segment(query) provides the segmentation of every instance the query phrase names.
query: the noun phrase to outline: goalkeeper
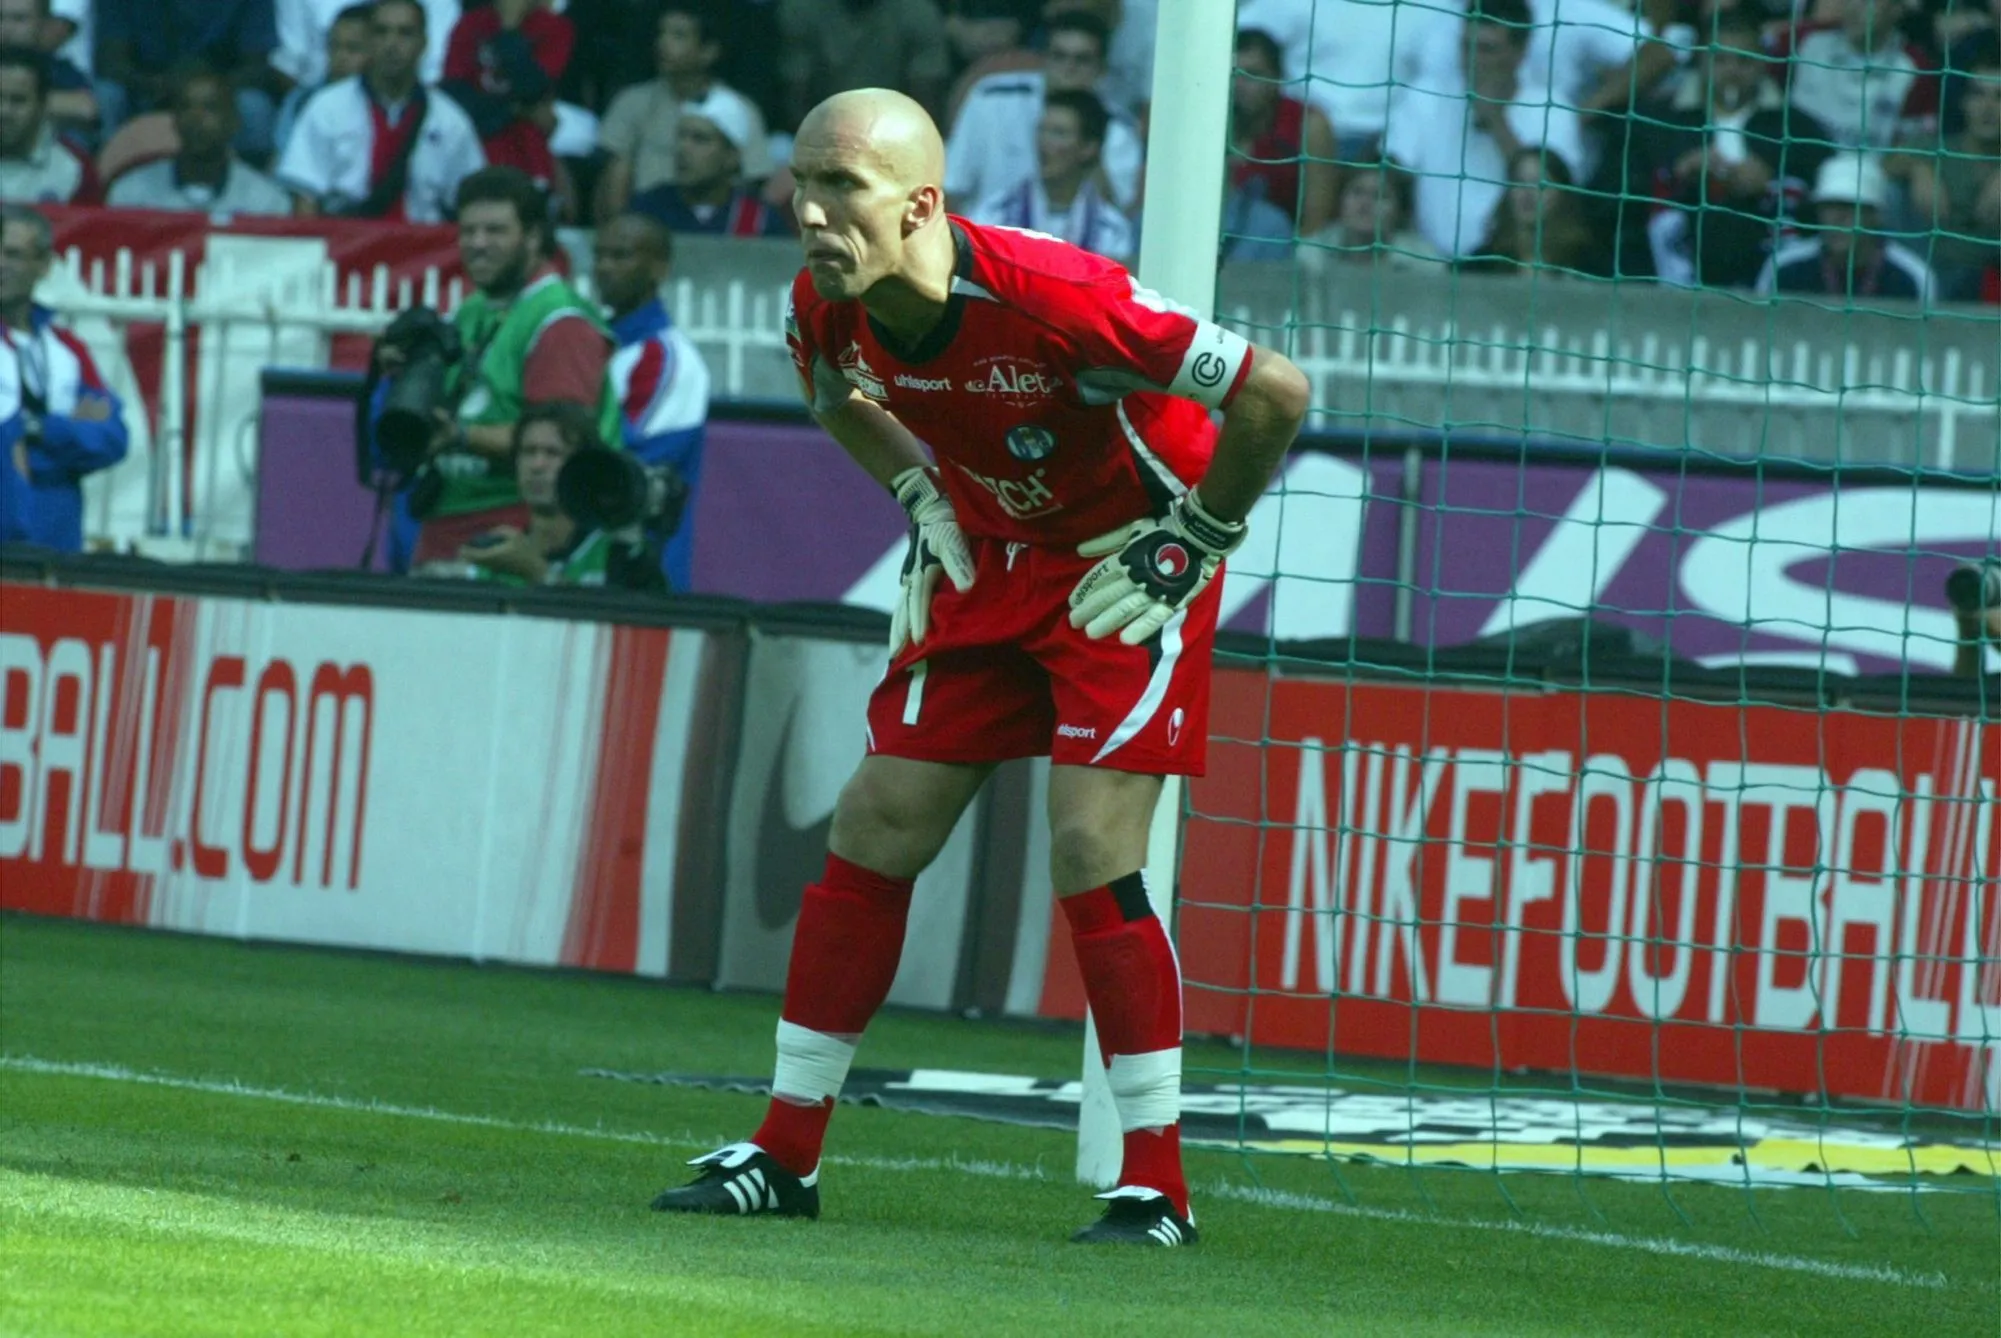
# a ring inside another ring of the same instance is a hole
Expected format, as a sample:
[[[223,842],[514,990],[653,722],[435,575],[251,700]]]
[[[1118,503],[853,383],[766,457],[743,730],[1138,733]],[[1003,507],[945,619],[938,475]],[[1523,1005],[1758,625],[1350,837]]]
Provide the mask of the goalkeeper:
[[[1141,872],[1162,776],[1202,774],[1220,568],[1307,412],[1309,385],[1293,364],[1140,288],[1120,266],[1041,234],[973,225],[943,210],[943,146],[926,112],[900,93],[861,89],[822,102],[800,127],[792,164],[806,265],[794,282],[786,335],[817,422],[909,512],[911,529],[886,674],[867,708],[867,755],[838,799],[823,878],[806,888],[793,942],[769,1113],[750,1138],[697,1159],[699,1178],[654,1200],[657,1210],[817,1217],[822,1137],[862,1035],[898,968],[912,888],[998,762],[1050,755],[1051,877],[1072,936],[1124,1134],[1122,1174],[1099,1219],[1072,1239],[1172,1246],[1196,1239],[1180,1155],[1181,987],[1175,951],[1149,903]]]

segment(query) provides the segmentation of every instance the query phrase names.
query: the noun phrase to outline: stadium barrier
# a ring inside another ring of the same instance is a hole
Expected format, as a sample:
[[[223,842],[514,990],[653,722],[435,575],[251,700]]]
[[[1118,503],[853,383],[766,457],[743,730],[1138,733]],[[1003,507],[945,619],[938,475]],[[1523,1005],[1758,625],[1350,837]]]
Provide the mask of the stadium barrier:
[[[2001,383],[1989,319],[1936,323],[1914,344],[1907,312],[1851,312],[1839,323],[1795,304],[1772,308],[1735,295],[1632,288],[1612,296],[1549,290],[1527,314],[1510,285],[1420,271],[1398,276],[1396,318],[1375,320],[1380,293],[1346,266],[1324,266],[1304,282],[1286,265],[1245,265],[1225,269],[1217,311],[1226,324],[1287,347],[1313,380],[1323,425],[1379,432],[1459,430],[1589,444],[1608,439],[1719,455],[1916,466],[1977,474],[2001,471],[1996,392]],[[169,555],[235,560],[249,552],[258,471],[259,376],[268,369],[360,368],[372,335],[412,301],[450,307],[462,289],[451,230],[335,220],[237,219],[224,229],[186,213],[53,209],[62,263],[42,294],[76,326],[114,386],[131,404],[136,448],[129,463],[92,481],[87,526],[93,540]],[[783,293],[798,261],[792,245],[686,238],[668,305],[709,360],[721,402],[789,400],[797,391],[782,337]],[[580,270],[588,270],[588,236],[567,238]]]
[[[1191,981],[1190,1028],[1289,1048],[1505,1068],[1540,1068],[1993,1110],[2001,1002],[2001,847],[1994,820],[2001,765],[1977,681],[1709,671],[1652,657],[1555,653],[1532,665],[1521,648],[1433,651],[1347,640],[1222,664],[1215,699],[1213,774],[1192,787],[1179,934]],[[617,971],[732,988],[777,990],[801,887],[816,871],[835,794],[863,750],[858,709],[881,670],[882,618],[851,609],[460,586],[9,553],[0,572],[0,907],[202,933]],[[1004,767],[925,878],[893,1001],[915,1006],[1077,1017],[1083,998],[1044,882],[1040,816],[1047,766]]]

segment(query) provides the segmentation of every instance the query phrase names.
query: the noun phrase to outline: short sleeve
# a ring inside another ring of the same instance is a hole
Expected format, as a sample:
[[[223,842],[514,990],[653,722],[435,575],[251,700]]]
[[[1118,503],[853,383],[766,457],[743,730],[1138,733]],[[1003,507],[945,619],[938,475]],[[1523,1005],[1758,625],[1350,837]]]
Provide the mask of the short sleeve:
[[[802,270],[788,294],[784,322],[784,330],[789,352],[800,382],[802,396],[814,414],[836,409],[850,398],[851,388],[846,380],[815,344],[809,322],[800,316],[802,287],[810,293],[810,280]]]
[[[1076,359],[1074,378],[1086,403],[1107,403],[1134,391],[1154,391],[1188,399],[1211,409],[1225,409],[1248,374],[1252,360],[1251,346],[1243,337],[1199,317],[1119,271],[1087,289],[1084,300],[1074,305],[1075,317],[1069,332]]]
[[[338,97],[337,86],[329,86],[308,100],[302,109],[276,169],[276,174],[281,183],[293,189],[317,198],[326,194],[332,186],[325,167],[332,159],[326,148],[326,122],[330,113],[332,101]]]
[[[636,86],[622,91],[613,100],[600,126],[598,140],[599,148],[615,156],[630,159],[635,155],[640,137],[647,93],[646,86]]]

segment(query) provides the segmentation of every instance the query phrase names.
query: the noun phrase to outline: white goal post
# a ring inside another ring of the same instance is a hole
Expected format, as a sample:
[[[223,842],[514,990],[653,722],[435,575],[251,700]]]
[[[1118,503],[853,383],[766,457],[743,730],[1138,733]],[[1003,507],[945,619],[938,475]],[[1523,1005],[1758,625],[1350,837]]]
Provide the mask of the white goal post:
[[[1234,0],[1159,0],[1144,197],[1148,201],[1137,274],[1142,284],[1207,318],[1213,314],[1221,225],[1236,8]],[[1116,1182],[1122,1160],[1122,1135],[1092,1021],[1087,1013],[1076,1169],[1080,1180],[1103,1188]],[[1163,923],[1169,925],[1178,861],[1184,782],[1167,779],[1150,830],[1146,873],[1150,898]]]

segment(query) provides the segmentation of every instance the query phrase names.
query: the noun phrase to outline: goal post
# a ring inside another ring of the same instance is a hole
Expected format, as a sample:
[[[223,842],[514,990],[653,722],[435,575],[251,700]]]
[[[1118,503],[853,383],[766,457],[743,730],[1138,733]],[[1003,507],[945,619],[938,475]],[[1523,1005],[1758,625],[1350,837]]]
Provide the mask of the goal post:
[[[1159,0],[1144,195],[1155,207],[1148,210],[1142,232],[1137,277],[1142,284],[1206,318],[1213,314],[1221,229],[1236,10],[1234,0]],[[1122,1160],[1122,1135],[1092,1020],[1087,1013],[1077,1156],[1078,1179],[1102,1187],[1115,1182]],[[1185,785],[1171,776],[1163,787],[1149,835],[1146,876],[1150,900],[1165,925],[1171,923]]]

